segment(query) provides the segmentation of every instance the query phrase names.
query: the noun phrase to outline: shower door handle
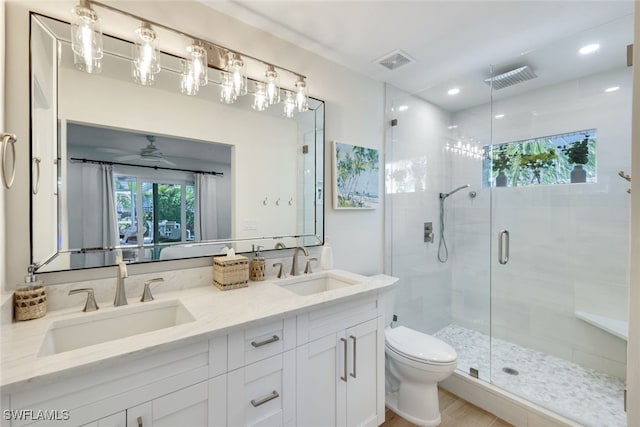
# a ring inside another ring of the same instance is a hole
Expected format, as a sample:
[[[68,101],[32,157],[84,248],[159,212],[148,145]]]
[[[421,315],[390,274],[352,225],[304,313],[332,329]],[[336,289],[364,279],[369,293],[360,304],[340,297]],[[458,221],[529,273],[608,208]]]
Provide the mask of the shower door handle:
[[[509,260],[509,241],[510,239],[508,230],[501,230],[498,235],[498,262],[503,265],[507,264]]]

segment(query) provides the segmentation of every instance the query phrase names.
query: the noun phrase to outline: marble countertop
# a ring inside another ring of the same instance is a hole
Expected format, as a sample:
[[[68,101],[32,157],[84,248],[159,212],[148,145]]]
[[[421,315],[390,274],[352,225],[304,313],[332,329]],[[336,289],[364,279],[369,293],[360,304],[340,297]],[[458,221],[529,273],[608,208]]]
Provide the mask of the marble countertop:
[[[260,282],[250,282],[248,287],[233,290],[221,291],[212,286],[200,287],[159,294],[153,302],[141,303],[129,295],[129,306],[123,307],[103,306],[97,312],[85,313],[78,307],[59,310],[51,312],[41,319],[3,324],[1,332],[0,389],[3,394],[23,390],[35,385],[50,383],[71,374],[77,374],[103,366],[107,366],[189,344],[217,335],[223,335],[235,330],[256,325],[268,320],[273,320],[309,311],[336,302],[350,300],[390,290],[397,279],[391,276],[381,275],[367,277],[339,270],[328,271],[361,282],[353,285],[305,296],[298,295],[280,286],[277,279]],[[61,320],[83,318],[90,319],[92,315],[108,313],[123,309],[130,310],[137,305],[147,307],[152,304],[175,300],[179,301],[196,319],[191,322],[47,356],[38,356],[45,336],[52,322]],[[318,276],[328,272],[319,272],[304,277]]]

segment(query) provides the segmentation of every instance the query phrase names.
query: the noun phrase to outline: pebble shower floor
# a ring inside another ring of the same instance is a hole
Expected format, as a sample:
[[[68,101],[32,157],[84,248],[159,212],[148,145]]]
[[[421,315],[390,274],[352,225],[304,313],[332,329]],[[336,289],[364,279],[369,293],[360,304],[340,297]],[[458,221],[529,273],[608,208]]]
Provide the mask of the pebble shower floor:
[[[458,369],[468,374],[470,366],[480,370],[480,379],[489,380],[488,376],[491,372],[491,383],[505,390],[589,427],[626,427],[626,416],[623,406],[624,382],[615,377],[582,367],[572,362],[496,338],[490,340],[489,336],[472,330],[450,324],[433,335],[453,346],[458,354]],[[515,375],[503,371],[505,367],[517,370],[519,374]]]

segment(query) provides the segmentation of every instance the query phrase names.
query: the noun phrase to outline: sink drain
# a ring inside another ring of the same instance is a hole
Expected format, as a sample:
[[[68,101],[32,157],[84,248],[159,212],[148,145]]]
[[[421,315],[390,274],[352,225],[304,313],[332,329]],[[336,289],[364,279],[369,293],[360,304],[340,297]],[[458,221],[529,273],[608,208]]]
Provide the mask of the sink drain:
[[[510,375],[514,375],[514,376],[519,374],[519,372],[515,369],[509,367],[505,367],[501,370],[504,372]]]

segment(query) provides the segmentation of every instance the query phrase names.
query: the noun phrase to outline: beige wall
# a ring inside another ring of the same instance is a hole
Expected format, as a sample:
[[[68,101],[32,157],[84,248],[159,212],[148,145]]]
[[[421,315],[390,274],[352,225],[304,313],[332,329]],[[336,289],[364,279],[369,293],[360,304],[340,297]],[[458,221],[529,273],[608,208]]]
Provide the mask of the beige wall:
[[[113,6],[279,65],[308,76],[309,94],[326,101],[326,122],[325,143],[327,160],[332,140],[339,140],[382,150],[384,91],[383,84],[372,80],[273,36],[214,11],[199,3],[175,1],[153,2],[133,1],[121,2],[107,1]],[[336,267],[366,274],[380,273],[383,269],[383,208],[360,212],[331,210],[330,161],[325,166],[325,234],[331,237]],[[28,34],[28,9],[65,20],[69,19],[68,13],[76,2],[53,1],[41,2],[7,1],[7,32],[12,35],[7,41],[8,68],[7,73],[7,96],[16,101],[7,113],[8,124],[23,140],[28,141],[29,127]],[[29,176],[28,145],[23,143],[19,148],[19,162],[15,188],[7,197],[7,240],[12,242],[12,250],[6,253],[8,282],[9,287],[22,280],[29,262]],[[111,269],[41,276],[48,283],[111,276]],[[170,264],[171,269],[186,268],[195,265],[193,261],[176,262]],[[136,266],[129,271],[133,274],[148,270],[149,267]],[[167,269],[167,264],[153,268]]]
[[[628,417],[628,426],[640,426],[640,362],[640,311],[640,186],[637,182],[640,182],[640,1],[635,1],[634,70],[633,122],[632,139],[632,177],[636,178],[632,193],[631,222],[631,265],[629,328],[627,381],[628,393],[627,403]]]
[[[0,132],[6,132],[10,131],[5,126],[5,71],[5,10],[5,4],[4,0],[0,0],[0,101]],[[2,188],[0,191],[0,254],[5,254],[5,228],[6,224],[5,217],[5,191],[4,186],[0,185]],[[0,255],[0,291],[6,288],[5,257]]]

